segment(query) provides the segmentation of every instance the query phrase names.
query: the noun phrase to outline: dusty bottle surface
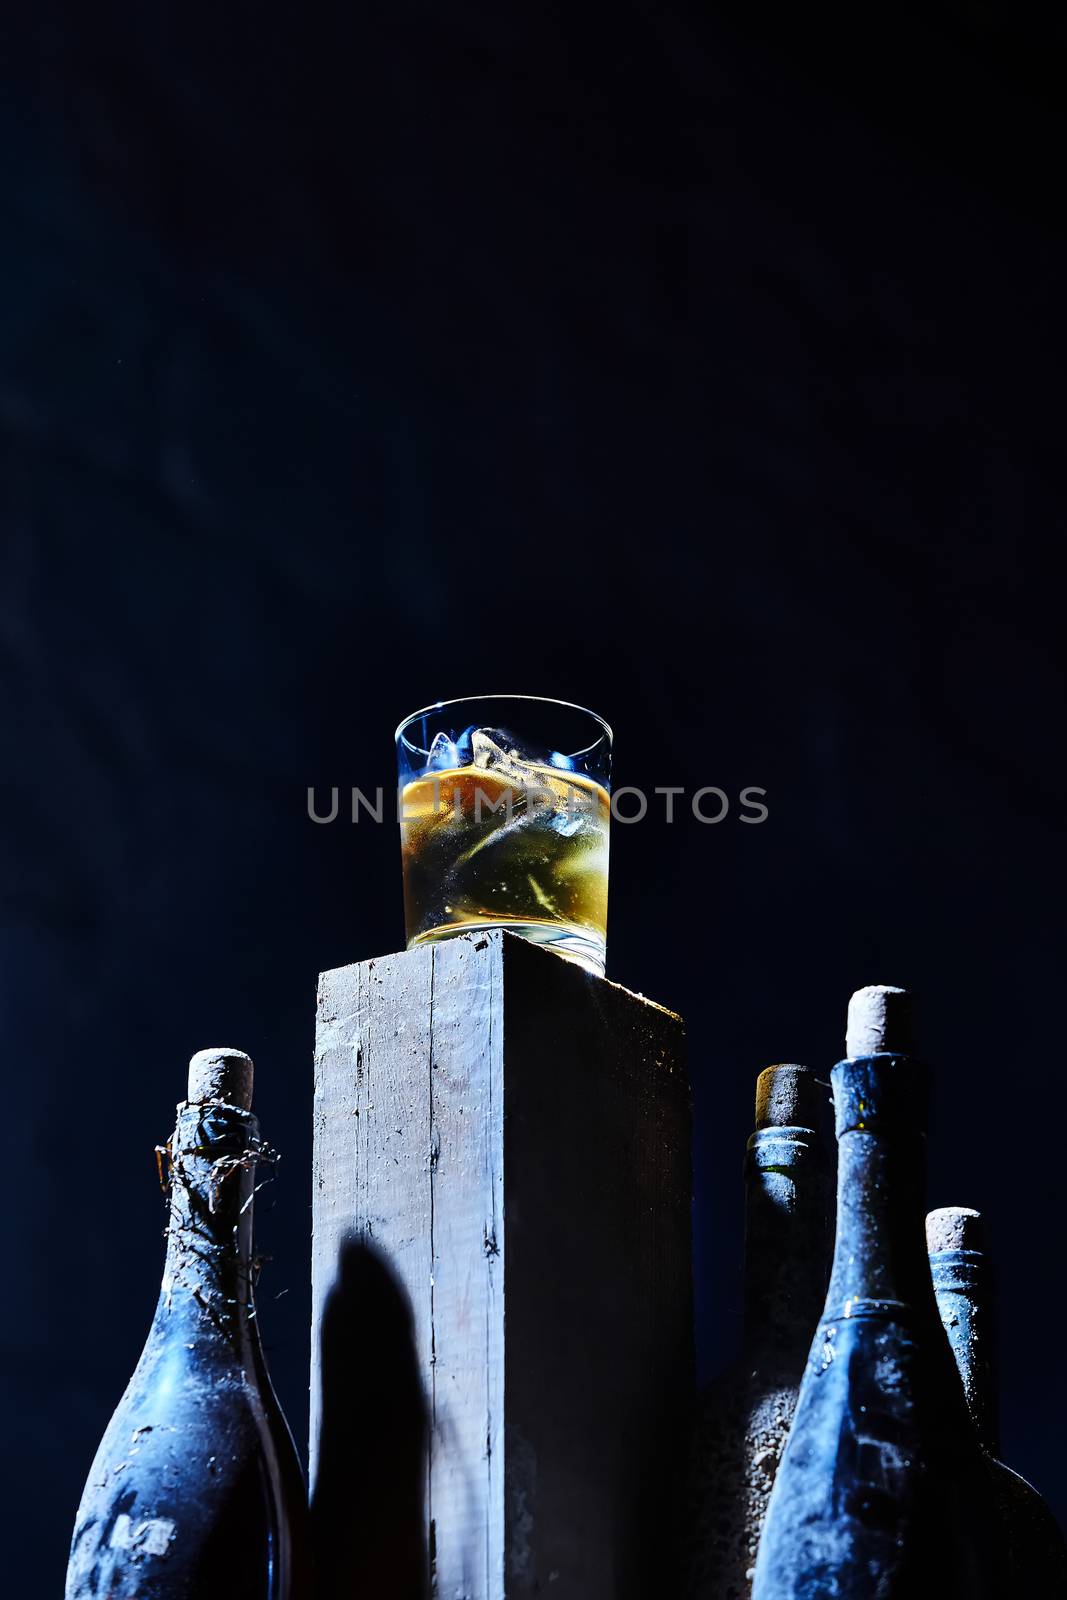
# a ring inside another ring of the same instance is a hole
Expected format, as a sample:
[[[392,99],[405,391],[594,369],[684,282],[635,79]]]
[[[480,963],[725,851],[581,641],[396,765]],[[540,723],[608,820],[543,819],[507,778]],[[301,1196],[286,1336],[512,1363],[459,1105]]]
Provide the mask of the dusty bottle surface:
[[[252,1063],[238,1051],[204,1051],[190,1063],[189,1100],[181,1104],[169,1148],[170,1218],[165,1268],[155,1317],[135,1372],[98,1448],[78,1510],[67,1576],[66,1600],[305,1600],[306,1593],[306,1495],[295,1447],[269,1380],[256,1323],[252,1279],[252,1202],[257,1161],[267,1154],[250,1106]]]
[[[906,995],[880,988],[857,993],[850,1008],[849,1055],[832,1070],[838,1141],[838,1204],[834,1261],[823,1315],[812,1345],[788,1442],[772,1491],[753,1582],[753,1600],[871,1600],[911,1600],[926,1593],[950,1600],[982,1600],[995,1593],[996,1517],[987,1475],[934,1300],[923,1229],[924,1140],[928,1073],[908,1052]]]
[[[926,1228],[932,1279],[939,1312],[958,1368],[967,1404],[983,1447],[1003,1525],[1003,1590],[1010,1594],[1042,1596],[1042,1600],[1062,1600],[1067,1594],[1067,1545],[1053,1513],[1037,1489],[998,1459],[996,1365],[993,1338],[993,1284],[980,1213],[969,1208],[942,1208],[928,1214]]]
[[[744,1155],[746,1196],[743,1333],[740,1355],[700,1398],[695,1431],[688,1525],[688,1592],[693,1600],[740,1600],[749,1595],[759,1538],[776,1470],[785,1445],[810,1344],[824,1300],[829,1263],[828,1199],[831,1162],[821,1124],[828,1120],[828,1088],[803,1066],[783,1064],[767,1068],[757,1079],[756,1125]]]

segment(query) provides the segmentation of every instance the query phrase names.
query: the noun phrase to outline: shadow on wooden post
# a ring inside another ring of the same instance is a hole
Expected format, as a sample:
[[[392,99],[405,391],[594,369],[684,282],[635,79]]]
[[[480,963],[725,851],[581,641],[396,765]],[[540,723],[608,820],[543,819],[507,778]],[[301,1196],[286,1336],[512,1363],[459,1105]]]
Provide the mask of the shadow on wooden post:
[[[317,1471],[311,1507],[316,1600],[362,1600],[370,1594],[385,1600],[423,1600],[427,1592],[426,1539],[424,1520],[427,1419],[413,1337],[412,1313],[408,1297],[387,1260],[361,1238],[349,1237],[340,1248],[336,1277],[323,1313],[321,1340],[322,1387]]]
[[[678,1594],[664,1565],[678,1553],[674,1522],[692,1371],[690,1098],[681,1018],[508,932],[492,929],[323,973],[316,1022],[313,1248],[314,1366],[326,1331],[327,1389],[314,1388],[315,1460],[324,1398],[327,1430],[319,1505],[345,1584],[327,1589],[325,1600],[408,1596],[426,1574],[410,1562],[409,1531],[417,1525],[415,1425],[409,1303],[423,1395],[432,1400],[431,1438],[425,1459],[427,1561],[440,1600],[657,1600]],[[386,1308],[364,1303],[361,1289],[338,1329],[329,1302],[342,1243],[354,1234],[382,1254],[359,1270],[370,1302],[381,1298],[382,1280],[405,1297],[400,1334],[383,1334],[393,1322]],[[392,1481],[403,1509],[391,1516]]]

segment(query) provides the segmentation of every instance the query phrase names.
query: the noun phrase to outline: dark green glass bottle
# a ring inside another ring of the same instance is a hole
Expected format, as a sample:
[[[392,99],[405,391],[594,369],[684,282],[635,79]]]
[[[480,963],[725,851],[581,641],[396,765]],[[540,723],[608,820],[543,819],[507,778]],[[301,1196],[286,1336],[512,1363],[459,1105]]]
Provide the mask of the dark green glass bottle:
[[[267,1154],[251,1111],[252,1063],[241,1051],[201,1051],[190,1063],[188,1101],[181,1104],[169,1150],[171,1199],[166,1263],[156,1314],[138,1365],[99,1446],[79,1507],[67,1575],[67,1600],[306,1600],[306,1496],[297,1454],[268,1376],[256,1321],[252,1276],[252,1207],[256,1163]]]
[[[984,1464],[934,1300],[924,1234],[924,1145],[929,1073],[911,1054],[907,995],[881,986],[857,992],[850,1007],[847,1057],[832,1070],[838,1141],[838,1204],[834,1262],[822,1320],[812,1344],[789,1439],[772,1491],[754,1578],[752,1600],[911,1600],[928,1595],[943,1600],[985,1600],[995,1593],[996,1517]]]
[[[962,1383],[966,1401],[985,1454],[1003,1524],[1003,1589],[1006,1594],[1064,1600],[1067,1595],[1067,1543],[1049,1506],[1030,1483],[999,1460],[993,1328],[993,1287],[981,1215],[973,1209],[949,1207],[930,1212],[925,1222],[934,1293]]]
[[[755,1122],[745,1153],[745,1231],[743,1323],[740,1355],[701,1397],[694,1436],[688,1524],[687,1594],[694,1600],[742,1599],[749,1595],[758,1542],[775,1473],[786,1441],[811,1340],[824,1299],[829,1263],[829,1148],[822,1126],[829,1123],[829,1089],[802,1065],[780,1064],[766,1068],[757,1078]]]

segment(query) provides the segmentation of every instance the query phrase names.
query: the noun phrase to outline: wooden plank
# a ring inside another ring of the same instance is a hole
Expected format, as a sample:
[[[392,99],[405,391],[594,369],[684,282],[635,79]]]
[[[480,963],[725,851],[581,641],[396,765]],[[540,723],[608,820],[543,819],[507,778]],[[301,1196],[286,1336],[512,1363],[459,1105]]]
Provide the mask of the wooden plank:
[[[613,1600],[671,1592],[668,1572],[679,1436],[691,1399],[690,1106],[679,1018],[615,985],[568,968],[553,976],[552,1003],[546,1006],[540,965],[520,959],[509,964],[505,1014],[506,1222],[508,1335],[505,1382],[508,1425],[507,1593],[511,1599],[546,1592],[575,1600]]]
[[[427,1473],[423,1447],[426,1382],[432,1360],[430,1132],[430,1081],[433,957],[426,949],[404,961],[374,960],[321,975],[316,1055],[312,1278],[313,1300],[311,1469],[318,1591],[335,1599],[388,1589],[400,1600],[416,1600],[425,1568]],[[325,1348],[332,1301],[334,1338],[329,1363]],[[324,1394],[334,1409],[324,1415]]]
[[[325,1396],[317,1352],[347,1234],[373,1246],[405,1315],[387,1325],[409,1329],[411,1375],[423,1409],[399,1403],[418,1457],[396,1447],[396,1430],[379,1430],[406,1473],[415,1458],[424,1475],[424,1566],[441,1600],[499,1600],[549,1592],[563,1600],[626,1600],[663,1581],[672,1483],[691,1375],[689,1098],[678,1017],[511,935],[492,931],[323,975],[316,1073],[313,1415],[325,1438],[352,1396],[344,1368],[331,1359]],[[349,1549],[360,1549],[376,1532],[362,1525],[357,1501],[389,1502],[385,1465],[369,1487],[355,1460],[350,1473],[361,1494],[343,1494],[344,1468],[331,1467],[328,1495],[313,1439],[313,1477],[321,1527],[335,1563],[346,1541],[328,1522],[348,1516]],[[359,1395],[378,1392],[383,1349],[358,1340]],[[359,1405],[354,1408],[352,1449],[359,1451]],[[418,1431],[423,1413],[429,1425],[425,1451]],[[333,1593],[348,1592],[334,1571]]]
[[[318,988],[314,1080],[312,1299],[313,1326],[321,1327],[326,1297],[333,1285],[340,1248],[346,1230],[352,1226],[356,1136],[358,1124],[354,1119],[355,1074],[348,1069],[353,1040],[360,1034],[357,1018],[360,968],[354,967],[320,975]],[[316,1473],[321,1416],[321,1382],[318,1370],[319,1350],[314,1349],[310,1405],[311,1473]]]
[[[502,1121],[498,1114],[502,1092],[502,1029],[493,1039],[493,1022],[500,1003],[501,947],[479,949],[477,940],[457,939],[435,947],[431,1126],[433,1367],[431,1377],[430,1512],[433,1522],[437,1592],[443,1596],[478,1596],[502,1593],[503,1461],[499,1432],[503,1413],[502,1302],[499,1292],[503,1169]]]

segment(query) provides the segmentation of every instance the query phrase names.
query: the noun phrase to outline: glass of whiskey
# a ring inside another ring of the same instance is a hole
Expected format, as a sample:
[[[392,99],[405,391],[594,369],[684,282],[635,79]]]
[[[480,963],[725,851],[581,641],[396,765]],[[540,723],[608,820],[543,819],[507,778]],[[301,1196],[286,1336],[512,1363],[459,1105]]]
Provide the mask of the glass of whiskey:
[[[547,947],[600,976],[605,967],[612,729],[596,714],[565,702],[522,696],[495,695],[437,703],[406,718],[396,731],[407,948],[486,928],[503,928]]]

